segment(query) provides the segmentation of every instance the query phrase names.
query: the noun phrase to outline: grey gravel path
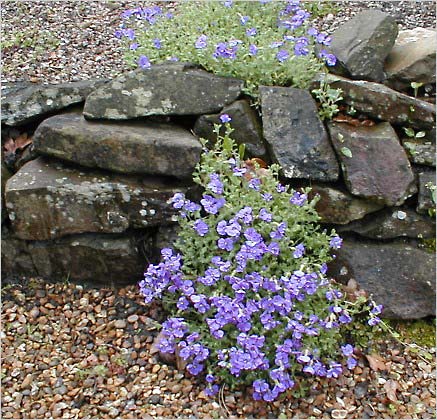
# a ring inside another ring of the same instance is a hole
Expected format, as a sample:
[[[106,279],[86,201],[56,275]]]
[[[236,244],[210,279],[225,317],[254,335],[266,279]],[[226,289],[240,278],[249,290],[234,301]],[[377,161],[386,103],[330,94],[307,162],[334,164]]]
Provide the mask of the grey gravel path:
[[[109,0],[105,1],[1,1],[2,21],[2,71],[1,80],[5,82],[24,81],[57,83],[84,79],[112,77],[129,69],[123,59],[122,47],[113,35],[119,24],[122,11],[128,8],[149,5],[153,2]],[[395,16],[401,29],[420,27],[434,28],[436,20],[436,1],[344,1],[333,3],[338,12],[320,18],[318,24],[324,31],[331,32],[343,22],[349,19],[364,8],[377,8]],[[177,8],[177,2],[158,2],[168,9]]]

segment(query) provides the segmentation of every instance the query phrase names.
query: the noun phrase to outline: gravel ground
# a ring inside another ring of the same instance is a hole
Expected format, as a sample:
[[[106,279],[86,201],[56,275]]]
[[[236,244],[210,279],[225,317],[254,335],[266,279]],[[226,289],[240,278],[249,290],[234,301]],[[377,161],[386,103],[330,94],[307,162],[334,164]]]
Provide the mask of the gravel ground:
[[[140,2],[111,0],[106,2],[90,1],[26,1],[3,1],[1,5],[2,17],[2,82],[26,81],[55,83],[94,78],[110,78],[129,70],[123,59],[123,51],[118,41],[113,35],[120,22],[120,14],[124,9],[150,4],[150,2]],[[318,21],[318,26],[327,32],[331,32],[340,24],[365,8],[377,8],[390,14],[397,19],[400,29],[419,27],[435,28],[436,14],[435,1],[345,1],[334,3],[337,13],[327,15]],[[163,6],[171,10],[176,7],[175,2],[160,2]]]
[[[231,393],[225,389],[222,399],[205,397],[197,380],[186,376],[174,367],[159,362],[150,347],[157,333],[156,320],[161,321],[159,308],[144,305],[134,285],[119,290],[86,288],[71,284],[54,284],[35,279],[27,281],[3,287],[1,339],[2,347],[2,418],[143,418],[290,418],[435,418],[435,361],[424,358],[424,353],[416,353],[394,342],[386,341],[379,343],[377,353],[381,357],[372,368],[364,354],[360,356],[358,367],[352,372],[348,372],[337,381],[319,380],[313,382],[309,397],[298,400],[290,398],[271,404],[254,402],[246,391]],[[435,356],[433,348],[427,350]]]

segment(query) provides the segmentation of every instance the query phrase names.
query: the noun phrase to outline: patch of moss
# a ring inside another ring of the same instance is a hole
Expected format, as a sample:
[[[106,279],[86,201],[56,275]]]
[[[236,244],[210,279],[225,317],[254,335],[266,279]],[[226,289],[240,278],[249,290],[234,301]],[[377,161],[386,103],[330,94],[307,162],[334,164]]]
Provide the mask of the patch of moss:
[[[432,347],[436,346],[436,319],[421,319],[419,320],[405,321],[395,320],[391,320],[387,322],[396,332],[400,334],[400,340],[410,344],[416,344],[420,346]]]
[[[421,246],[427,251],[431,253],[435,253],[436,251],[436,238],[431,238],[429,239],[422,239],[421,242]]]

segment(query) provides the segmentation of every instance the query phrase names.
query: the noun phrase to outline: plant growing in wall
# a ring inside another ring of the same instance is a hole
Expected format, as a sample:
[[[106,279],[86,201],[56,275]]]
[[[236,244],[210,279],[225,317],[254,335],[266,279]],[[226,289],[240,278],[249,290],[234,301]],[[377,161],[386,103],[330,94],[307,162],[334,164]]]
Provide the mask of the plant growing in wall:
[[[318,377],[337,378],[345,368],[353,369],[357,365],[353,342],[345,337],[357,314],[370,311],[369,325],[378,325],[381,307],[369,304],[364,297],[350,300],[327,279],[326,274],[332,251],[341,247],[342,239],[334,232],[321,231],[317,223],[319,218],[314,208],[316,200],[308,200],[308,190],[297,191],[289,189],[278,181],[279,166],[263,167],[256,160],[242,161],[244,150],[237,151],[231,136],[230,116],[224,114],[220,117],[226,128],[225,135],[220,135],[220,125],[214,126],[218,139],[212,151],[205,149],[193,178],[205,191],[199,205],[179,193],[172,198],[173,206],[179,210],[180,235],[174,249],[162,248],[162,262],[149,266],[139,286],[147,304],[156,299],[162,300],[170,316],[163,324],[158,346],[163,353],[176,353],[185,363],[189,374],[205,376],[207,395],[215,395],[222,386],[235,387],[245,385],[251,387],[254,399],[272,401],[286,393],[294,392],[305,378]]]
[[[236,77],[245,81],[245,92],[256,98],[259,85],[291,86],[306,89],[316,74],[324,70],[326,65],[333,66],[337,59],[325,49],[330,43],[330,37],[311,26],[311,13],[300,4],[299,0],[279,1],[226,1],[193,2],[189,1],[180,3],[176,14],[166,13],[158,6],[126,10],[122,15],[123,21],[115,35],[126,45],[126,58],[132,65],[147,69],[153,64],[168,61],[185,61],[199,64],[207,70],[219,75]]]

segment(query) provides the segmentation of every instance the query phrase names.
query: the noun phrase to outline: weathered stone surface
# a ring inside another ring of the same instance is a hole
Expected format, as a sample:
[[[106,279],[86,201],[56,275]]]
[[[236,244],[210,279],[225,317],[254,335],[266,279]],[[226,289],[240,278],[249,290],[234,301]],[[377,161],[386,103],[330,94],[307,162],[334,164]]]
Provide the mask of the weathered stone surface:
[[[337,161],[324,126],[318,115],[316,104],[309,92],[299,89],[284,87],[263,87],[259,88],[262,108],[262,116],[264,137],[270,150],[271,158],[282,166],[283,174],[286,178],[302,178],[325,181],[333,181],[338,179],[339,170]]]
[[[39,158],[24,165],[6,184],[6,205],[13,228],[18,238],[33,240],[46,240],[68,235],[89,232],[121,233],[131,227],[138,228],[170,223],[175,212],[168,200],[178,191],[186,191],[187,187],[160,179],[126,177],[94,171],[81,172],[58,163]]]
[[[2,278],[13,276],[21,276],[19,275],[33,276],[38,274],[29,253],[27,241],[21,240],[16,237],[6,225],[2,225],[1,246],[1,268]]]
[[[37,152],[80,164],[87,167],[100,168],[123,173],[139,173],[174,176],[181,178],[190,178],[201,152],[201,145],[197,139],[186,130],[180,127],[168,124],[145,123],[135,122],[121,122],[117,123],[88,121],[78,114],[66,114],[49,118],[39,125],[34,135],[33,140],[34,147]]]
[[[396,89],[400,89],[409,87],[411,82],[417,82],[425,84],[431,83],[436,83],[436,55],[437,43],[435,30],[420,28],[414,28],[416,29],[400,31],[394,46],[388,56],[385,65],[385,70],[388,80],[384,82]]]
[[[321,218],[321,223],[330,223],[343,225],[362,218],[367,214],[381,209],[383,205],[356,197],[347,192],[327,186],[319,185],[312,185],[311,197],[317,194],[321,197],[320,198],[316,205],[316,209]]]
[[[435,282],[435,255],[419,249],[415,246],[399,243],[378,244],[369,242],[357,243],[345,240],[342,249],[337,252],[337,257],[330,266],[329,274],[343,283],[347,283],[349,279],[353,278],[357,281],[361,288],[372,294],[376,303],[384,305],[383,317],[403,319],[414,319],[435,315],[435,295],[436,291]]]
[[[178,238],[178,234],[180,230],[179,224],[172,224],[174,225],[160,226],[156,232],[153,243],[153,249],[155,258],[160,259],[160,251],[164,248],[173,247]]]
[[[410,161],[416,164],[430,166],[436,166],[436,144],[431,142],[412,139],[403,139],[402,142],[403,146],[406,151]]]
[[[217,138],[216,134],[213,132],[214,128],[214,124],[220,124],[219,118],[221,114],[226,113],[232,118],[231,124],[233,129],[232,136],[233,140],[238,144],[246,144],[246,157],[265,157],[267,151],[263,141],[261,123],[258,118],[257,112],[251,107],[248,101],[244,100],[239,100],[224,108],[219,114],[203,115],[198,118],[193,129],[194,133],[199,137],[207,139],[210,143],[214,144]],[[224,126],[220,134],[224,133]]]
[[[74,104],[84,102],[86,97],[94,90],[106,83],[107,79],[95,79],[97,80],[82,81],[49,85],[22,84],[16,85],[10,85],[2,90],[1,113],[1,122],[11,126],[23,125],[43,117],[49,113],[60,110]]]
[[[131,235],[85,234],[76,235],[52,241],[35,241],[29,243],[28,248],[38,275],[48,279],[69,279],[75,281],[85,281],[96,282],[111,286],[129,283],[133,284],[141,280],[145,265],[145,261],[140,255],[135,237]]]
[[[1,167],[1,222],[2,222],[6,219],[7,215],[6,209],[5,206],[4,194],[5,190],[5,186],[7,181],[12,175],[6,166],[2,158]]]
[[[432,172],[427,172],[419,173],[419,187],[418,204],[417,209],[418,213],[427,214],[429,210],[436,208],[436,204],[432,194],[433,193],[432,189],[434,188],[434,198],[436,193],[435,189],[436,183],[436,171]]]
[[[105,86],[95,91],[87,98],[84,109],[85,117],[95,119],[101,118],[116,120],[122,120],[153,115],[198,115],[217,112],[226,105],[236,100],[240,94],[244,83],[240,80],[213,75],[188,63],[172,63],[170,64],[155,65],[148,69],[138,69],[120,76]]]
[[[408,208],[403,207],[401,208],[394,208],[386,209],[380,212],[368,216],[363,219],[338,228],[338,232],[354,232],[371,239],[391,239],[399,237],[406,237],[416,239],[421,237],[426,238],[430,238],[435,236],[435,223],[433,219],[419,214]]]
[[[342,88],[343,101],[347,104],[352,106],[358,111],[368,115],[373,118],[389,122],[393,124],[417,128],[421,130],[426,129],[430,129],[435,126],[436,112],[436,106],[427,102],[420,100],[414,98],[396,91],[384,85],[371,82],[349,80],[345,78],[333,75],[327,75],[326,79],[332,88]],[[317,86],[317,81],[312,85]]]
[[[371,127],[354,127],[350,125],[341,123],[329,123],[328,126],[332,142],[339,158],[347,188],[352,194],[390,206],[400,205],[410,196],[414,194],[417,190],[413,173],[408,158],[397,137],[395,132],[389,123],[381,123]]]
[[[352,78],[376,81],[382,81],[385,77],[383,69],[385,59],[394,45],[398,32],[398,28],[394,18],[378,10],[365,10],[343,24],[333,32],[330,50],[337,58],[340,71],[346,71]]]

